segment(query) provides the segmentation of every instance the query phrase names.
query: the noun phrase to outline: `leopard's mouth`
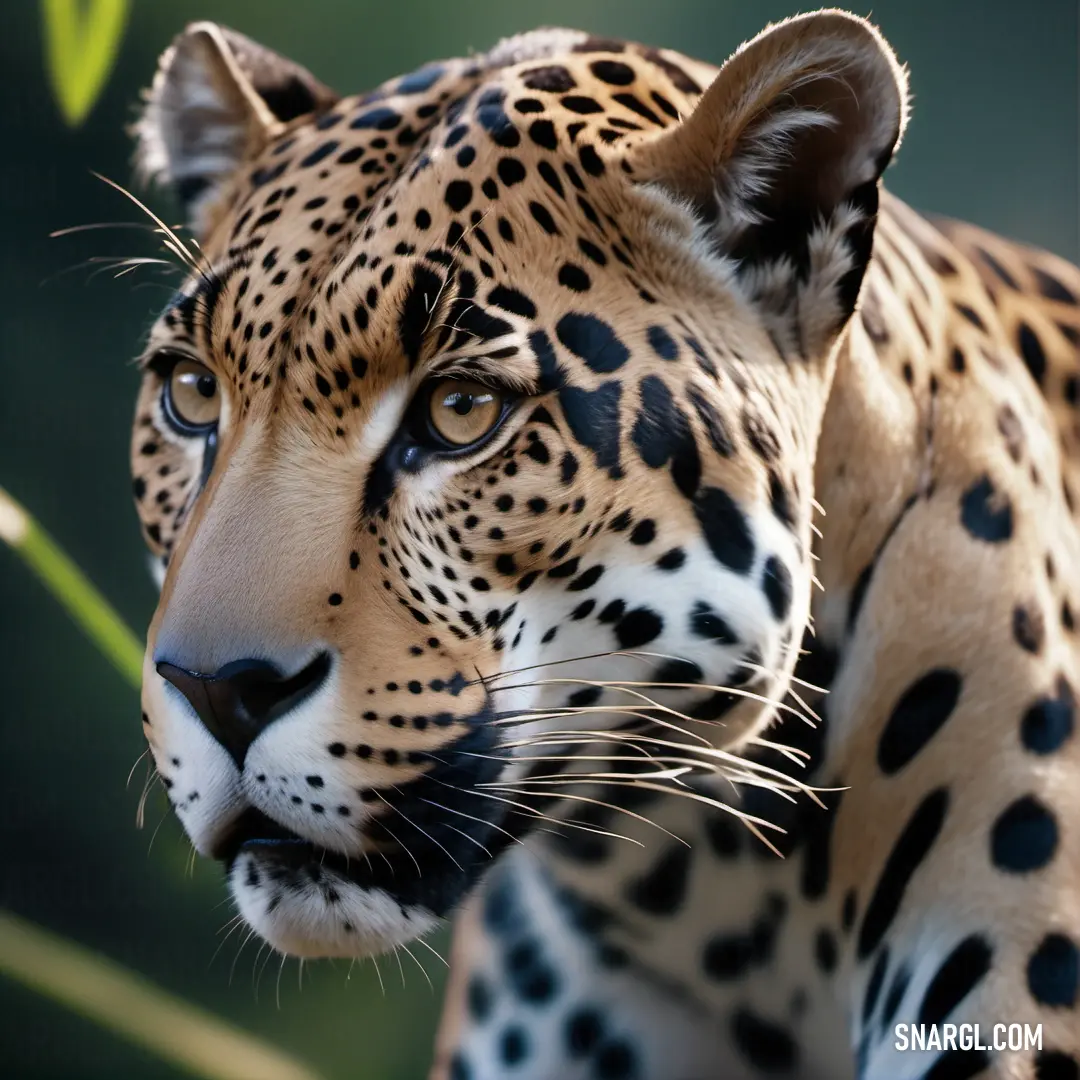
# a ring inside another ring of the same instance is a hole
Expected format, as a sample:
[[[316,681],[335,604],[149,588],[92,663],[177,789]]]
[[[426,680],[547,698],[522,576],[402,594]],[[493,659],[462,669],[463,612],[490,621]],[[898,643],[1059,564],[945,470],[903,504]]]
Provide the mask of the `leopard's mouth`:
[[[257,807],[247,807],[218,839],[211,855],[223,864],[238,908],[248,923],[274,947],[297,956],[363,956],[383,952],[431,930],[464,898],[516,834],[504,825],[504,804],[477,795],[475,790],[502,766],[479,755],[453,766],[453,783],[449,783],[441,766],[403,786],[384,792],[385,813],[365,821],[357,850],[348,853],[325,846],[290,829]]]
[[[281,825],[257,808],[248,807],[217,842],[212,852],[212,858],[223,863],[230,871],[241,850],[265,847],[272,847],[280,851],[295,849],[299,852],[303,849],[324,854],[332,854]]]

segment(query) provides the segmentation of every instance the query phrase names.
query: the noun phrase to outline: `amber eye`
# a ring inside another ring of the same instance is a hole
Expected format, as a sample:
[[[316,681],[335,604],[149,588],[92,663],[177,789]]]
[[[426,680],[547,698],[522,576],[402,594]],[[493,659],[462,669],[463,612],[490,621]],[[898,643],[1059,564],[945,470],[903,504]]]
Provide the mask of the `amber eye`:
[[[429,397],[429,417],[431,426],[435,434],[453,448],[463,448],[478,442],[494,429],[505,414],[506,395],[480,383],[446,378],[437,381]]]
[[[221,408],[221,397],[216,377],[203,364],[187,359],[179,359],[165,378],[165,386],[162,400],[166,417],[181,434],[191,436],[205,433],[217,423]]]

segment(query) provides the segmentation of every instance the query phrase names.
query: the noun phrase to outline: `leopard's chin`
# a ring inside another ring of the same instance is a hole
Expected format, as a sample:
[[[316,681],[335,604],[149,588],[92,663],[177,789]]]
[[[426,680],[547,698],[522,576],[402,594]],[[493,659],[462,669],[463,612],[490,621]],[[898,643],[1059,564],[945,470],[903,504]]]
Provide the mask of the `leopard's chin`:
[[[406,904],[381,887],[366,887],[351,879],[351,869],[357,864],[300,839],[245,842],[230,863],[229,884],[241,916],[266,942],[283,953],[303,958],[364,957],[387,952],[437,928],[441,918],[421,904]]]
[[[499,826],[478,818],[473,824],[489,843],[469,841],[462,830],[457,835],[461,843],[456,849],[416,834],[408,845],[374,846],[351,856],[329,849],[294,833],[252,807],[240,816],[213,853],[225,865],[231,891],[241,916],[269,944],[284,953],[300,957],[363,957],[384,953],[434,930],[490,867],[501,848],[491,840]]]

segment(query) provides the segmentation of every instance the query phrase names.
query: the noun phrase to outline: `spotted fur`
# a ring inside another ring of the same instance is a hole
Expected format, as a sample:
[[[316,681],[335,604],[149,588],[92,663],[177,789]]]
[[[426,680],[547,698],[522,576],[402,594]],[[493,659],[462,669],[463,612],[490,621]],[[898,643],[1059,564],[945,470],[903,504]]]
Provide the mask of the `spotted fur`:
[[[434,1080],[593,1078],[599,1080],[1076,1078],[1080,1069],[1080,874],[1075,723],[1080,272],[1059,260],[956,223],[928,221],[882,191],[879,182],[907,122],[906,77],[880,35],[862,19],[827,11],[772,26],[718,70],[669,51],[550,29],[509,39],[481,57],[433,63],[360,97],[342,99],[291,63],[212,23],[191,26],[165,55],[137,130],[142,171],[174,187],[198,240],[189,278],[151,330],[133,440],[135,499],[163,584],[146,651],[143,724],[160,775],[195,847],[224,862],[239,912],[274,947],[300,955],[366,956],[414,939],[455,914],[453,977],[433,1068]],[[463,451],[432,444],[415,411],[435,379],[490,385],[507,404],[490,433]],[[894,1024],[1041,1023],[1043,1050],[895,1052]],[[194,434],[177,429],[164,389],[180,356],[217,380],[220,418]]]

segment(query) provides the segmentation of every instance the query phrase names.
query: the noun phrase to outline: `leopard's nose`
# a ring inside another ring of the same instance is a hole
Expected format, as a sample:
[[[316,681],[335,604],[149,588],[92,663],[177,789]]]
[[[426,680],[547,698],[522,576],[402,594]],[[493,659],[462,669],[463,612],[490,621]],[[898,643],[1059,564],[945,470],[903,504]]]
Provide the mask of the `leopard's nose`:
[[[321,652],[301,670],[289,675],[267,661],[256,659],[239,659],[225,664],[214,674],[188,670],[165,660],[157,661],[156,668],[158,673],[184,695],[207,729],[241,767],[252,743],[273,722],[289,713],[319,689],[330,671],[331,661],[328,652]]]

